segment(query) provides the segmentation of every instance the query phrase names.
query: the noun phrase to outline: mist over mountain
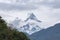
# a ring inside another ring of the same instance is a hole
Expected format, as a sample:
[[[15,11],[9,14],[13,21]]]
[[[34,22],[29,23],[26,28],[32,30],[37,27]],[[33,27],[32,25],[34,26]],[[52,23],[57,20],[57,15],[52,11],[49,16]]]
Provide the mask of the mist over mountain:
[[[9,24],[11,27],[16,29],[19,31],[25,32],[29,34],[30,36],[33,32],[34,33],[38,31],[42,30],[42,28],[40,26],[41,21],[37,19],[37,17],[32,13],[27,17],[28,18],[23,21],[22,20],[17,18]],[[12,26],[13,26],[14,27],[12,27]]]
[[[53,26],[47,29],[44,29],[37,32],[31,35],[29,35],[29,38],[32,40],[60,40],[60,23],[56,24]]]

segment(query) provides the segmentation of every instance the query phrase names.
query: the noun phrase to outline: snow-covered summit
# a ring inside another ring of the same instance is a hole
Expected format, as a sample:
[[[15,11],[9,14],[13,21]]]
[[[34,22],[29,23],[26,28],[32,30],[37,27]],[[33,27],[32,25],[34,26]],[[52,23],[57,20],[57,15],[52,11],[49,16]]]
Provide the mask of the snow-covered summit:
[[[42,22],[36,18],[38,17],[36,17],[33,13],[31,14],[30,15],[26,20],[22,21],[22,20],[17,18],[9,24],[12,24],[13,26],[11,27],[14,27],[19,31],[25,32],[29,34],[31,34],[41,30],[41,28],[39,24]]]
[[[34,20],[38,22],[42,22],[41,21],[37,19],[35,15],[32,13],[31,13],[29,17],[25,20],[26,23],[29,19]]]

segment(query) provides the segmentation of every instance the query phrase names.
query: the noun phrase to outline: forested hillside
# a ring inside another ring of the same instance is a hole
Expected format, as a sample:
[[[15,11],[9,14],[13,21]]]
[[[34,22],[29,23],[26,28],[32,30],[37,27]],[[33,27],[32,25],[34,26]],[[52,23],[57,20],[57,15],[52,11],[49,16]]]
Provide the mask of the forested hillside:
[[[1,18],[3,17],[0,17],[0,40],[29,40],[25,34],[21,32],[19,32],[16,30],[15,29],[11,30],[11,29],[7,27],[7,23]]]

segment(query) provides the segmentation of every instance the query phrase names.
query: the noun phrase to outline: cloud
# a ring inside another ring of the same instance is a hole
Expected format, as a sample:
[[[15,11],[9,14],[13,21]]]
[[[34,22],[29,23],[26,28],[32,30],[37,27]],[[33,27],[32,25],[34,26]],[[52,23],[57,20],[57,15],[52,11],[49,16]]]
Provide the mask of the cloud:
[[[34,10],[39,9],[40,6],[46,6],[54,8],[60,8],[60,0],[3,0],[1,1],[0,2],[0,10],[21,10],[19,11],[24,10]]]
[[[15,5],[4,3],[0,3],[0,10],[33,10],[37,8],[38,7],[36,7],[33,5]]]
[[[39,4],[42,5],[54,8],[60,8],[60,0],[47,0],[43,1]]]
[[[3,2],[5,1],[0,1],[0,10],[33,10],[38,9],[38,6],[34,3],[36,3],[36,1],[28,0],[8,0],[10,1],[6,0],[8,1]]]
[[[32,11],[36,15],[39,20],[41,20],[43,22],[40,24],[40,27],[42,27],[42,28],[47,28],[50,27],[52,25],[56,24],[57,22],[60,22],[60,0],[11,0],[11,1],[9,0],[9,2],[8,1],[4,1],[4,2],[3,1],[2,2],[0,2],[0,12],[1,12],[1,10],[9,10],[5,12],[5,11],[2,12],[2,13],[0,13],[1,15],[3,15],[3,18],[4,18],[9,21],[8,22],[11,22],[12,21],[12,18],[14,20],[16,17],[19,17],[20,19],[25,20],[28,17],[28,13],[31,13]],[[10,15],[11,17],[8,17]],[[14,10],[14,11],[11,11]],[[26,11],[26,10],[28,10]],[[6,16],[6,15],[8,15]],[[3,14],[4,14],[4,15]],[[8,17],[8,18],[7,17]]]

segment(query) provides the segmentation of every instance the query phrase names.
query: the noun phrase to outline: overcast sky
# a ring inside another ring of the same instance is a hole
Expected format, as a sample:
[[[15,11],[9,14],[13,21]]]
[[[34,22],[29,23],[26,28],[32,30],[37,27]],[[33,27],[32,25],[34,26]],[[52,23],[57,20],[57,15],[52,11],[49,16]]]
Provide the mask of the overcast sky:
[[[19,17],[19,19],[24,20],[28,17],[29,13],[32,13],[33,12],[40,21],[41,19],[42,23],[39,25],[43,28],[46,28],[57,23],[60,23],[60,0],[0,0],[0,14],[3,18],[9,22],[13,20],[17,17]]]

